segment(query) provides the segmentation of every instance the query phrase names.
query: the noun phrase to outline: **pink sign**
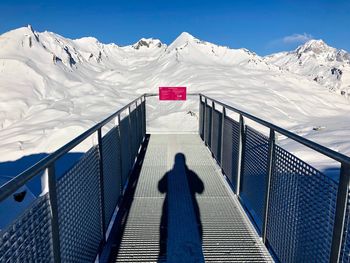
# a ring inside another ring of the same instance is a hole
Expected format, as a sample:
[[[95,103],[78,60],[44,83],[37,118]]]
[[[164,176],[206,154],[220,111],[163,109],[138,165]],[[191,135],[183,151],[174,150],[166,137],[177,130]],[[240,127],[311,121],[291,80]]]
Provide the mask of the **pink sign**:
[[[159,100],[186,100],[186,87],[159,87]]]

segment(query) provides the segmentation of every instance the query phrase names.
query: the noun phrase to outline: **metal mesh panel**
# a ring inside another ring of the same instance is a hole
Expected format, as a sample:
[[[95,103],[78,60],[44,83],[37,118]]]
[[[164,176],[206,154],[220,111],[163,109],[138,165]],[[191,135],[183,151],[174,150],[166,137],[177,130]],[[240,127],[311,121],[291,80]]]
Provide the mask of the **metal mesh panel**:
[[[131,156],[132,164],[137,153],[138,148],[137,137],[137,125],[136,110],[134,110],[130,113],[131,127],[130,133],[131,135]]]
[[[144,100],[141,104],[142,116],[142,126],[143,136],[142,136],[143,138],[146,133],[146,107],[145,102]]]
[[[259,229],[261,230],[262,226],[262,221],[264,217],[264,202],[268,164],[268,138],[259,132],[248,126],[246,126],[245,141],[243,156],[244,163],[243,168],[243,174],[242,183],[241,196],[245,204]]]
[[[140,144],[140,129],[141,129],[140,125],[138,109],[136,107],[135,112],[135,128],[136,126],[135,133],[136,138],[135,145],[136,143],[135,149],[136,147],[135,153],[135,157],[137,156]]]
[[[23,214],[16,219],[12,224],[0,232],[0,262],[53,262],[53,256],[51,228],[51,215],[48,193],[43,196],[38,198],[25,210]]]
[[[221,128],[222,117],[222,113],[216,110],[214,110],[213,113],[213,121],[212,119],[213,125],[212,135],[211,146],[211,150],[216,160],[220,163],[221,163],[221,134],[222,126]]]
[[[348,192],[348,199],[346,213],[345,221],[344,226],[342,243],[342,247],[340,255],[340,261],[338,262],[350,262],[350,233],[349,235],[350,227],[350,192]]]
[[[199,115],[199,130],[200,136],[203,140],[204,138],[204,111],[205,109],[204,104],[201,100],[200,104]]]
[[[115,127],[106,134],[102,139],[102,154],[103,160],[104,192],[105,226],[108,227],[109,222],[111,218],[121,192],[121,169],[120,150],[119,127]]]
[[[337,183],[290,153],[278,146],[275,146],[274,168],[271,180],[271,189],[267,230],[267,236],[269,243],[277,255],[281,262],[324,262],[329,262],[332,237],[335,213],[337,190]]]
[[[207,105],[205,107],[205,140],[206,143],[210,148],[211,144],[211,118],[212,120],[211,111],[211,107]]]
[[[140,145],[142,141],[143,136],[142,117],[142,106],[140,105],[139,104],[136,110],[137,110],[137,131],[138,145]]]
[[[60,242],[61,246],[61,256],[62,262],[91,262],[95,259],[100,242],[102,240],[101,217],[101,209],[99,173],[99,162],[98,147],[93,147],[82,157],[76,165],[72,168],[62,177],[58,180],[57,185],[58,213]]]
[[[239,123],[226,116],[225,117],[224,122],[223,145],[222,167],[224,172],[229,179],[233,186],[235,192],[236,191],[237,173],[237,168],[239,152]]]
[[[124,182],[125,183],[131,167],[131,157],[130,136],[129,121],[128,117],[124,117],[126,118],[122,119],[120,125],[119,124],[120,130],[121,150],[122,170],[122,183],[124,186]]]

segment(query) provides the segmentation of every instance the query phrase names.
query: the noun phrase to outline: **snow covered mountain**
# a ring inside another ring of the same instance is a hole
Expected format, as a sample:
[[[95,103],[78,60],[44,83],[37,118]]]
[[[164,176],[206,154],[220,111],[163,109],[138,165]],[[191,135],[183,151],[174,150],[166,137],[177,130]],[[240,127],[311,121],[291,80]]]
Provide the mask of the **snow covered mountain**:
[[[350,96],[350,54],[344,50],[339,50],[329,46],[321,40],[311,40],[300,46],[296,50],[289,52],[282,52],[265,57],[266,61],[274,64],[282,68],[309,78],[333,91],[334,91],[348,97]]]
[[[344,97],[330,92],[311,76],[305,77],[311,69],[319,77],[323,68],[328,72],[328,68],[315,63],[318,62],[336,67],[333,75],[340,74],[342,86],[345,82],[347,74],[348,53],[342,52],[334,53],[331,47],[329,52],[330,56],[325,57],[323,48],[329,48],[321,43],[318,49],[311,45],[297,51],[295,60],[293,52],[278,54],[265,58],[245,49],[232,49],[199,40],[187,33],[183,33],[169,46],[156,39],[142,39],[132,45],[121,47],[114,44],[102,44],[97,39],[90,37],[72,40],[50,32],[37,32],[29,26],[8,32],[0,36],[0,162],[19,159],[24,156],[54,151],[132,99],[145,92],[157,92],[159,86],[185,85],[189,92],[201,92],[213,96],[241,109],[289,129],[301,135],[344,153],[350,154],[349,129],[350,103]],[[166,121],[169,116],[156,114],[149,117],[155,122],[154,129],[166,130]],[[187,117],[186,121],[176,124],[177,130],[185,129],[195,121]],[[326,74],[323,78],[329,83],[334,83]],[[172,106],[171,110],[181,112],[176,107]],[[310,61],[315,64],[308,67]],[[166,114],[166,110],[158,113]],[[289,66],[289,71],[283,68]]]

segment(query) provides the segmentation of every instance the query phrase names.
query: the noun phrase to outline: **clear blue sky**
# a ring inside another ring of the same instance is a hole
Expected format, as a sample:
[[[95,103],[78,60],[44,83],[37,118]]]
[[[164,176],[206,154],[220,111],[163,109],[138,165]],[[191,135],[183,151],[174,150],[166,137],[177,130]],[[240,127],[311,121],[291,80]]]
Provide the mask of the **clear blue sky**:
[[[93,36],[105,43],[113,42],[119,45],[125,45],[133,43],[142,37],[151,37],[158,38],[169,45],[181,32],[186,31],[200,39],[234,48],[245,47],[262,55],[282,50],[290,50],[310,38],[322,39],[332,46],[350,51],[350,0],[302,0],[259,0],[211,0],[189,1],[181,0],[131,0],[127,1],[115,0],[85,1],[63,0],[59,1],[41,0],[0,0],[0,33],[19,27],[31,24],[37,32],[46,30],[55,32],[69,38],[77,38],[85,36]]]

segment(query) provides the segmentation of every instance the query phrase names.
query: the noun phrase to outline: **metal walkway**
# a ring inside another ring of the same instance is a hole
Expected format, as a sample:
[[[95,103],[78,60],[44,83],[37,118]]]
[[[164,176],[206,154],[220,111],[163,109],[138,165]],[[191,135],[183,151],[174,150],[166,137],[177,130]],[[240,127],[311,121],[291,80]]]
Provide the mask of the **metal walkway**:
[[[272,260],[267,250],[253,228],[250,222],[224,179],[218,166],[198,135],[181,135],[177,134],[167,135],[151,134],[147,149],[138,180],[133,199],[119,242],[112,253],[112,262],[239,262],[268,262]]]
[[[3,225],[0,230],[0,262],[100,262],[165,262],[169,263],[234,262],[263,262],[275,260],[282,263],[303,262],[350,262],[350,157],[325,147],[266,121],[202,94],[192,94],[188,101],[177,103],[159,101],[155,94],[143,94],[15,177],[0,187],[0,221]],[[325,171],[318,169],[289,151],[277,139],[277,135],[293,140],[299,146],[330,159],[334,166],[330,167],[331,176]],[[71,164],[71,153],[92,140],[94,144]],[[179,133],[190,130],[194,134],[145,134],[163,132],[167,122],[171,122],[169,133]],[[41,193],[36,196],[27,193],[33,182]],[[7,222],[3,221],[1,211],[6,211]],[[17,213],[7,213],[9,207]]]

